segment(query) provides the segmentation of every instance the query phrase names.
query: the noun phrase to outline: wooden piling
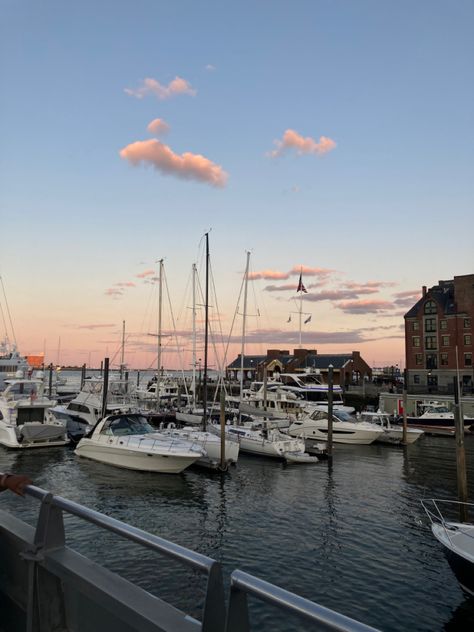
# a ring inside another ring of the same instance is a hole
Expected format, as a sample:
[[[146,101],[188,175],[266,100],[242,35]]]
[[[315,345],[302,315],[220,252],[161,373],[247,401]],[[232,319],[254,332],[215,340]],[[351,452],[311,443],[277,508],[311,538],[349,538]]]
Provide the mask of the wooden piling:
[[[408,403],[407,392],[407,385],[408,373],[406,368],[404,371],[403,395],[403,426],[402,441],[402,445],[407,445],[407,407]]]
[[[328,461],[330,465],[332,465],[333,453],[333,366],[331,363],[328,368],[328,422],[327,445],[327,449]]]
[[[225,418],[225,392],[222,384],[220,395],[220,437],[221,441],[220,448],[221,460],[220,467],[221,471],[225,471],[227,468],[225,453],[225,427],[226,423]]]
[[[457,376],[453,377],[454,387],[454,406],[455,428],[456,450],[457,482],[458,494],[458,498],[461,504],[459,506],[459,516],[461,522],[468,522],[468,514],[467,505],[461,503],[467,503],[468,501],[466,462],[464,443],[464,422],[459,393],[459,384]]]

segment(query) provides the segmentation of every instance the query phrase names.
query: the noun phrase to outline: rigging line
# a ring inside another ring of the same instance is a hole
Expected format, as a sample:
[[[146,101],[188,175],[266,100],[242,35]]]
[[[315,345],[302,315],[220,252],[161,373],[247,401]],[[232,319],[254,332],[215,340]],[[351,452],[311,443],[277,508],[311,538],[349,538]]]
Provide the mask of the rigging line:
[[[188,396],[187,384],[186,383],[183,366],[183,361],[182,357],[181,348],[178,342],[178,338],[176,329],[176,325],[170,297],[169,288],[165,271],[163,269],[163,274],[164,284],[168,301],[169,307],[175,338],[176,343],[176,347],[178,355],[179,363],[181,367],[181,373],[185,389],[186,396]]]
[[[234,312],[233,319],[231,324],[231,328],[228,337],[224,355],[224,362],[228,361],[227,360],[230,343],[233,332],[236,319],[238,314],[240,302],[244,285],[245,280],[246,279],[242,278],[241,284],[237,301],[236,308]]]
[[[220,345],[224,348],[224,336],[222,328],[222,322],[220,316],[220,312],[218,302],[217,294],[215,286],[215,281],[213,273],[212,264],[210,264],[210,272],[212,288],[214,293],[215,305],[217,322],[219,323],[220,339]],[[219,361],[217,357],[217,364],[219,364]],[[221,370],[222,370],[222,365],[220,366]]]
[[[3,277],[1,276],[0,275],[0,280],[2,287],[4,298],[6,309],[8,316],[15,346],[17,347],[17,342],[14,328],[8,303],[6,295],[5,288],[3,281]]]

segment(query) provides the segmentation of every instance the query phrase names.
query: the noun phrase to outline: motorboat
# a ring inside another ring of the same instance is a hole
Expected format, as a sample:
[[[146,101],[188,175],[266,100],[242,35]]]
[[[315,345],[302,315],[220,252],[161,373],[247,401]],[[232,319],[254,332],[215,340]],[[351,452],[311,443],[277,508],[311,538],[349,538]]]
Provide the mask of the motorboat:
[[[323,410],[327,411],[328,407],[329,389],[329,385],[323,382],[320,373],[306,371],[303,373],[282,373],[278,375],[278,379],[270,381],[268,385],[279,385],[282,390],[291,392],[304,399],[306,403],[315,409]],[[350,414],[356,412],[354,407],[344,405],[343,398],[343,391],[340,385],[334,384],[332,390],[333,411],[341,411]]]
[[[474,513],[474,504],[440,499],[430,499],[420,501],[431,522],[431,529],[434,536],[443,546],[448,562],[456,577],[462,589],[470,596],[474,596],[474,523],[463,522],[445,518],[448,510],[458,510],[462,507],[466,512]]]
[[[383,430],[383,433],[376,440],[377,443],[400,444],[403,440],[403,428],[398,424],[395,425],[391,423],[390,416],[388,413],[369,411],[364,411],[357,415],[357,419],[361,422],[366,422],[380,426]],[[424,434],[423,430],[416,428],[407,428],[406,437],[406,444],[412,444]]]
[[[256,455],[277,458],[293,462],[297,462],[298,456],[302,458],[300,462],[318,462],[317,457],[311,457],[305,451],[305,445],[304,440],[291,437],[283,433],[277,427],[272,427],[271,422],[259,421],[252,423],[247,423],[240,425],[233,425],[227,424],[225,427],[225,432],[227,436],[237,438],[239,442],[241,451]],[[219,431],[220,426],[213,426]]]
[[[44,385],[42,375],[38,375],[34,378],[24,378],[22,372],[18,370],[16,378],[4,381],[6,388],[0,395],[0,444],[8,448],[22,449],[27,448],[62,446],[69,442],[64,423],[55,419],[50,412],[55,402],[44,395]]]
[[[133,413],[108,415],[96,424],[93,431],[81,439],[75,450],[78,456],[122,468],[150,472],[177,474],[181,472],[206,454],[203,448],[196,442],[192,443],[178,437],[168,436],[156,431],[142,414]]]
[[[341,410],[333,413],[333,442],[338,443],[367,445],[372,443],[384,433],[384,429],[374,423],[360,422]],[[321,410],[314,410],[310,415],[293,421],[288,431],[291,436],[305,439],[316,440],[327,440],[328,428],[328,412]]]
[[[137,388],[133,393],[133,398],[137,404],[151,405],[155,405],[157,401],[157,387],[159,390],[159,402],[160,406],[164,405],[173,407],[177,406],[180,402],[185,402],[190,399],[187,394],[182,392],[182,388],[176,379],[168,376],[161,377],[158,386],[158,381],[155,375],[148,383],[145,388]]]
[[[242,398],[237,403],[240,412],[257,416],[262,416],[272,419],[281,419],[288,420],[289,415],[298,416],[302,413],[307,402],[303,397],[292,391],[284,389],[281,385],[273,381],[266,385],[262,382],[252,382],[249,389],[242,390]]]
[[[25,376],[30,368],[27,359],[18,352],[16,345],[11,345],[6,337],[0,343],[0,386],[7,379],[15,376],[18,371],[22,371]]]
[[[204,449],[205,453],[202,457],[197,460],[195,464],[201,466],[211,469],[219,469],[221,466],[221,438],[216,433],[201,430],[193,427],[181,428],[174,427],[174,424],[169,424],[167,428],[160,429],[160,432],[168,436],[183,439],[199,445]],[[224,449],[225,461],[224,468],[237,463],[240,447],[239,442],[230,437],[226,437]]]
[[[455,419],[454,412],[448,408],[448,406],[439,402],[429,402],[421,405],[422,414],[418,416],[407,416],[407,423],[412,426],[422,429],[427,433],[455,435]],[[465,432],[474,432],[474,417],[463,415],[464,428]]]

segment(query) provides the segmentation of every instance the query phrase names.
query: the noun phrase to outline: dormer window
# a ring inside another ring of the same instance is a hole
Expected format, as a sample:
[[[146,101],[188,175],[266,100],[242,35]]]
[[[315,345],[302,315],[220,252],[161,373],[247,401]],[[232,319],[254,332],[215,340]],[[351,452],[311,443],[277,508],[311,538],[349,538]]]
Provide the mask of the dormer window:
[[[429,315],[438,313],[437,312],[437,307],[436,303],[432,300],[430,300],[425,303],[424,310],[424,314]]]

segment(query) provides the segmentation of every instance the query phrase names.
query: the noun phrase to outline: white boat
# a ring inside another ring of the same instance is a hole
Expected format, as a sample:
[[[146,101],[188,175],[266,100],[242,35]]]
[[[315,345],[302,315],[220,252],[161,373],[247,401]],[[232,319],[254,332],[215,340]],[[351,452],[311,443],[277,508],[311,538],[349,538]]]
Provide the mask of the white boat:
[[[304,398],[292,391],[285,390],[281,385],[273,381],[267,384],[266,390],[263,382],[252,382],[249,389],[242,390],[242,398],[238,403],[238,407],[240,412],[258,416],[264,416],[271,419],[283,419],[288,420],[290,415],[295,416],[302,414],[307,403]],[[237,398],[232,398],[235,402]]]
[[[455,421],[454,412],[450,410],[446,404],[434,401],[428,402],[422,405],[422,413],[419,417],[411,416],[407,416],[407,423],[411,426],[425,430],[426,433],[453,435],[455,434]],[[465,432],[474,432],[474,417],[463,415],[464,428]]]
[[[50,409],[54,406],[55,402],[44,395],[44,386],[41,374],[35,378],[23,378],[20,370],[14,379],[5,381],[5,389],[0,395],[0,444],[6,447],[19,449],[58,446],[62,446],[68,443],[65,425],[53,417],[50,413]]]
[[[328,407],[328,400],[329,386],[323,382],[320,373],[306,371],[303,373],[281,373],[276,380],[269,381],[269,385],[279,385],[282,390],[292,392],[300,398],[304,399],[307,405],[311,407],[327,411]],[[333,385],[332,391],[333,403],[333,412],[340,411],[350,414],[356,412],[354,407],[344,405],[343,398],[343,391],[340,385]]]
[[[79,456],[122,468],[142,471],[178,474],[205,455],[205,451],[196,443],[192,443],[179,438],[166,436],[154,429],[142,414],[127,414],[109,415],[98,422],[93,431],[80,440],[75,452]]]
[[[399,444],[403,442],[403,427],[391,423],[389,414],[380,412],[363,411],[356,417],[360,421],[378,425],[383,429],[383,433],[375,440],[380,443]],[[406,439],[406,444],[412,444],[424,434],[423,430],[415,428],[407,428]]]
[[[166,428],[159,431],[168,436],[182,439],[200,445],[206,453],[196,461],[196,465],[200,465],[212,469],[218,469],[221,465],[221,437],[211,432],[205,432],[195,428],[183,428],[185,429],[171,428]],[[240,446],[238,442],[226,438],[224,447],[225,453],[225,467],[237,463]]]
[[[14,376],[18,371],[22,371],[25,376],[29,370],[29,366],[26,358],[20,355],[15,345],[10,344],[7,337],[0,342],[0,386],[4,381],[4,380]]]
[[[440,499],[431,499],[420,501],[431,522],[431,527],[433,535],[443,546],[448,561],[462,589],[470,596],[474,596],[474,523],[461,522],[455,519],[448,519],[444,516],[448,508],[458,510],[462,506],[472,514],[474,510],[474,504]]]
[[[380,426],[365,422],[359,422],[349,415],[341,411],[336,411],[333,416],[333,442],[338,443],[366,445],[370,444],[380,437],[384,431]],[[328,412],[320,410],[315,410],[308,416],[293,421],[288,431],[291,436],[313,440],[327,440],[328,428]]]
[[[236,425],[226,425],[225,429],[226,435],[230,436],[237,437],[240,444],[240,450],[251,454],[282,459],[286,460],[288,456],[292,462],[296,462],[296,455],[305,456],[305,444],[303,439],[296,439],[284,434],[277,428],[271,427],[271,422],[265,422],[257,421],[252,424]],[[219,429],[218,425],[213,427]]]

